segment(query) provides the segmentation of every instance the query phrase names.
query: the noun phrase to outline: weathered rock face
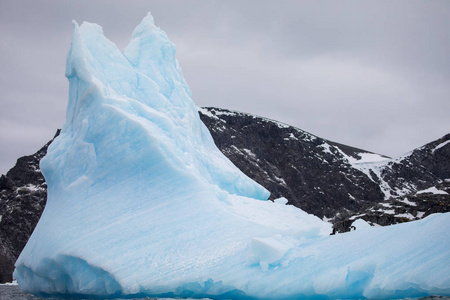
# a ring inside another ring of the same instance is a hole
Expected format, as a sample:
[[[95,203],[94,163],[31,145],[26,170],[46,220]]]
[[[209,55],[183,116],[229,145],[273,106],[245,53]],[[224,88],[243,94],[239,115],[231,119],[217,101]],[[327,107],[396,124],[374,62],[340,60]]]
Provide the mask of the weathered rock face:
[[[12,273],[14,269],[14,263],[27,241],[39,219],[45,206],[47,193],[47,186],[44,178],[39,168],[39,162],[44,157],[51,142],[50,141],[38,151],[32,155],[19,158],[15,166],[4,175],[0,176],[0,282],[8,282],[12,281]],[[59,130],[55,136],[59,135]]]
[[[394,198],[378,203],[360,211],[360,212],[354,215],[343,213],[333,219],[333,226],[339,232],[344,232],[349,230],[352,223],[357,219],[362,219],[373,225],[385,226],[417,220],[424,218],[435,213],[444,213],[450,211],[450,181],[445,181],[436,185],[438,191],[447,193],[437,194],[432,192],[412,193],[404,197]]]
[[[264,118],[238,112],[215,108],[201,108],[200,113],[201,119],[209,129],[218,148],[240,169],[271,192],[271,198],[286,197],[290,203],[322,218],[326,217],[331,221],[338,232],[348,231],[353,221],[360,218],[372,224],[384,226],[423,218],[433,213],[450,211],[450,134],[413,151],[408,155],[394,160],[359,149],[325,140],[291,126]],[[0,177],[0,282],[12,281],[13,264],[22,250],[37,223],[46,203],[46,182],[39,169],[39,163],[51,141],[33,155],[19,158],[16,164],[7,174]],[[385,161],[367,163],[361,158],[365,155],[371,155]]]
[[[370,152],[319,138],[294,127],[271,120],[243,113],[215,108],[204,108],[200,110],[201,119],[209,129],[219,149],[237,166],[250,177],[265,187],[272,193],[271,198],[286,197],[290,203],[320,217],[327,217],[339,232],[349,231],[351,223],[356,219],[361,218],[373,224],[384,226],[422,218],[432,213],[450,211],[450,195],[445,194],[450,184],[446,179],[450,178],[450,134],[413,151],[409,155],[396,159],[380,156],[373,162],[364,161],[363,155],[375,155]],[[416,193],[433,186],[437,187],[443,194]]]
[[[437,140],[416,149],[407,155],[398,159],[388,163],[380,174],[393,190],[395,195],[400,194],[403,188],[412,192],[418,190],[425,189],[432,185],[438,184],[444,180],[450,178],[450,134],[449,134]]]

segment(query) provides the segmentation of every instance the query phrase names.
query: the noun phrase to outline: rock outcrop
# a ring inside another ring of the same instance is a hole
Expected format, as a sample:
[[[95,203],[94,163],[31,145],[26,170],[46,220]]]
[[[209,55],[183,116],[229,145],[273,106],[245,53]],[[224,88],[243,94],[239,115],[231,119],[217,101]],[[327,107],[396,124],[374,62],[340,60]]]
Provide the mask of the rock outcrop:
[[[18,159],[15,166],[8,171],[6,175],[1,175],[0,180],[0,282],[8,282],[12,281],[12,272],[14,269],[14,263],[27,241],[38,221],[46,204],[47,186],[39,167],[40,160],[45,156],[48,147],[53,140],[51,140],[33,155],[22,157]],[[60,133],[58,129],[54,138]]]

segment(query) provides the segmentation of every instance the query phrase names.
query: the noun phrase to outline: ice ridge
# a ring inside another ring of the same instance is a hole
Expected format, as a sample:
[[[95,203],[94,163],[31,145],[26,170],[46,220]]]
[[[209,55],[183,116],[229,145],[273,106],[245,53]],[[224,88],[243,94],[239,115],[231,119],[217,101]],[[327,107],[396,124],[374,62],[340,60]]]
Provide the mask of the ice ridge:
[[[149,13],[135,30],[128,46],[122,52],[104,36],[101,27],[95,24],[73,22],[73,37],[66,63],[66,76],[69,81],[69,98],[65,123],[59,136],[54,140],[40,166],[48,185],[47,204],[39,222],[16,263],[14,275],[21,289],[38,295],[109,298],[142,296],[201,297],[243,299],[296,299],[300,297],[331,299],[340,298],[384,298],[450,294],[450,280],[447,273],[450,247],[448,228],[450,214],[435,215],[418,222],[333,236],[329,236],[332,225],[287,204],[285,198],[266,202],[268,192],[237,169],[216,147],[209,132],[200,120],[189,89],[175,56],[175,48],[164,32],[155,26]]]

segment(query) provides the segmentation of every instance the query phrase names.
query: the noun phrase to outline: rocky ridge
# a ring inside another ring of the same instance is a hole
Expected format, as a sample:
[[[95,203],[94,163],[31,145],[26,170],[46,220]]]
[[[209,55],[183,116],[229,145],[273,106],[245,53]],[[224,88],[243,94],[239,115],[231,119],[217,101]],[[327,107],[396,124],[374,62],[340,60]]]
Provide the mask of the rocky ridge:
[[[289,125],[265,118],[244,113],[216,108],[199,108],[200,117],[210,131],[218,148],[240,169],[250,177],[268,189],[271,193],[270,199],[284,197],[288,199],[289,203],[333,223],[336,232],[348,231],[355,219],[363,219],[373,226],[384,226],[423,218],[432,213],[450,211],[450,134],[442,138],[417,149],[402,157],[394,159],[367,151],[326,140]],[[51,141],[34,154],[19,158],[15,166],[5,175],[0,177],[0,282],[7,282],[12,280],[13,265],[37,223],[46,203],[46,182],[39,169],[39,162],[46,153]]]

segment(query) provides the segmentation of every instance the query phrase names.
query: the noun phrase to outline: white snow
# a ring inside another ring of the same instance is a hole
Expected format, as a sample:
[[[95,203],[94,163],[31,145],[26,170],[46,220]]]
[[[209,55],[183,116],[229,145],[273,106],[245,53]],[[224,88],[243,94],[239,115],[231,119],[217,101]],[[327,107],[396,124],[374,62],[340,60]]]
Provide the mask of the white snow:
[[[401,217],[406,218],[412,220],[416,219],[415,218],[411,213],[405,213],[403,214],[396,214],[395,217]]]
[[[328,218],[325,216],[321,219],[325,222],[327,222],[332,223],[330,221],[334,219],[332,218]]]
[[[414,202],[409,201],[407,198],[403,198],[405,199],[398,199],[398,201],[402,202],[411,206],[416,206],[418,205]]]
[[[14,286],[18,285],[17,281],[15,280],[11,281],[13,282],[8,282],[1,284],[3,283],[0,283],[0,287],[1,285],[6,286]]]
[[[284,140],[297,140],[298,142],[298,138],[291,132],[287,138],[284,138]]]
[[[381,175],[382,169],[393,159],[390,159],[378,154],[365,152],[357,153],[361,158],[357,158],[347,155],[343,151],[336,147],[336,148],[340,153],[348,162],[352,167],[364,173],[370,180],[375,181],[375,179],[371,177],[373,173],[377,177],[381,190],[385,195],[384,199],[389,199],[392,195],[392,190],[388,183],[384,181]]]
[[[256,153],[255,155],[251,150],[245,148],[241,149],[249,156],[254,159],[257,159]]]
[[[417,192],[417,194],[421,194],[428,193],[439,195],[438,194],[444,195],[448,195],[448,193],[444,191],[439,190],[435,187],[430,187],[430,188],[423,190]]]
[[[417,218],[422,218],[425,213],[425,212],[418,211],[417,214]]]
[[[270,122],[275,124],[280,128],[290,128],[291,126],[285,123],[278,121],[270,119],[265,117],[257,116],[258,117],[267,122]]]
[[[22,190],[26,190],[34,192],[38,191],[42,190],[40,191],[45,191],[45,189],[39,186],[38,186],[30,183],[26,185],[18,188],[17,187],[16,192],[18,192]]]
[[[450,143],[450,140],[448,140],[438,145],[432,150],[432,154],[434,154],[436,150],[437,150],[445,146]]]
[[[328,143],[324,143],[320,145],[323,149],[323,152],[326,153],[333,154],[332,150],[331,152],[331,147]]]
[[[284,205],[288,203],[288,201],[285,197],[282,197],[272,200],[276,203],[280,204],[284,204]]]
[[[234,116],[238,114],[239,114],[239,113],[232,111],[228,111],[214,110],[216,116],[224,115],[227,116]]]
[[[373,227],[363,219],[356,219],[352,224],[356,229],[356,230],[360,231],[370,229]]]
[[[384,162],[388,160],[390,160],[389,159],[381,155],[373,153],[363,152],[361,152],[357,154],[361,157],[360,158],[356,158],[351,156],[346,155],[347,158],[352,165],[357,164],[362,164],[378,162]]]
[[[42,217],[17,261],[14,276],[22,290],[38,294],[106,298],[145,296],[202,297],[239,299],[362,298],[382,299],[450,294],[450,281],[448,270],[450,242],[447,230],[450,219],[450,214],[435,214],[423,220],[371,230],[358,230],[345,234],[329,236],[332,225],[291,205],[286,205],[286,198],[267,202],[268,192],[237,169],[215,146],[211,136],[201,121],[175,56],[175,48],[164,32],[154,26],[150,13],[134,31],[130,43],[123,52],[103,36],[102,28],[91,23],[74,24],[73,37],[66,64],[66,75],[70,83],[66,120],[60,135],[54,140],[40,166],[48,184],[48,201]]]
[[[392,210],[381,209],[377,209],[379,210],[374,210],[376,211],[383,212],[387,214],[393,214],[391,215],[395,214],[395,210],[391,209]]]
[[[274,175],[274,177],[275,181],[276,181],[281,184],[285,186],[287,186],[287,185],[284,179],[280,177]]]
[[[290,139],[294,140],[298,140],[298,138],[292,133],[290,133],[289,136]]]
[[[359,215],[354,215],[349,218],[349,220],[354,220],[365,215],[366,214],[357,214]]]
[[[198,111],[199,111],[205,115],[209,116],[208,117],[217,119],[222,120],[214,114],[209,110],[208,109],[196,106]]]
[[[385,200],[393,197],[397,198],[408,194],[416,190],[415,186],[410,184],[406,185],[401,188],[396,188],[393,190],[389,185],[383,178],[381,174],[384,168],[391,162],[395,161],[399,162],[408,157],[412,153],[410,152],[398,158],[394,159],[388,158],[384,156],[378,154],[366,152],[357,153],[361,158],[357,158],[348,155],[338,148],[336,148],[341,154],[349,163],[352,167],[359,170],[365,174],[370,179],[380,185],[380,187],[385,196]],[[378,181],[376,181],[371,175],[375,175]]]

